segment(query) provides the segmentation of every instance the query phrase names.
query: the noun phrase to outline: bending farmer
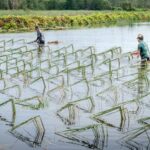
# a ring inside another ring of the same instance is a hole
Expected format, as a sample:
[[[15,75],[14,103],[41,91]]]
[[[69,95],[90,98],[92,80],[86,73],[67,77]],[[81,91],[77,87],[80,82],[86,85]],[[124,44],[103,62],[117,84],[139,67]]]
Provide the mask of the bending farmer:
[[[40,30],[38,26],[35,26],[35,29],[37,33],[37,39],[33,42],[37,42],[39,44],[45,44],[45,41],[44,36]]]

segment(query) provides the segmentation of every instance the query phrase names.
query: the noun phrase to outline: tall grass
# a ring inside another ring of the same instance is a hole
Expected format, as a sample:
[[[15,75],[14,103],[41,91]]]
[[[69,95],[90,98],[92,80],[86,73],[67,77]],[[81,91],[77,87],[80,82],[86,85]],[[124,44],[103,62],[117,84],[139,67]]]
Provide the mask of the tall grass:
[[[150,19],[150,13],[148,10],[146,13],[141,11],[142,12],[135,12],[115,11],[112,12],[108,11],[101,12],[91,11],[84,11],[86,12],[80,11],[57,11],[47,11],[41,12],[43,11],[33,11],[30,13],[24,13],[24,11],[19,11],[18,14],[15,10],[11,13],[9,13],[1,11],[0,14],[2,14],[0,18],[0,24],[1,32],[5,32],[12,31],[10,32],[23,31],[29,31],[33,30],[35,25],[39,25],[41,28],[46,29],[62,29],[67,28],[88,27],[95,27],[115,25],[119,25],[130,24],[136,22],[140,22],[147,21],[147,23]]]

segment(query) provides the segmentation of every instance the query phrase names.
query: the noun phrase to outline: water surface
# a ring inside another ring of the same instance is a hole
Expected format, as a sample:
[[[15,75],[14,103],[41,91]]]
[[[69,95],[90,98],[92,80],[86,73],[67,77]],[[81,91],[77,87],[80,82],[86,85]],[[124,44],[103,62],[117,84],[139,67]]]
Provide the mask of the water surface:
[[[137,46],[137,42],[136,37],[138,33],[144,34],[145,40],[150,45],[150,36],[149,23],[137,24],[133,26],[87,29],[56,31],[48,31],[44,32],[46,41],[52,41],[57,40],[61,42],[59,45],[50,45],[41,51],[35,45],[26,44],[22,42],[6,43],[5,48],[1,47],[0,70],[1,68],[0,91],[0,149],[15,150],[33,150],[31,149],[42,150],[48,149],[57,150],[69,150],[100,149],[113,150],[120,149],[124,150],[133,149],[139,149],[150,150],[150,109],[150,95],[149,79],[150,73],[149,66],[141,65],[138,58],[132,58],[127,52],[135,50]],[[19,39],[24,39],[31,41],[36,38],[36,33],[19,33],[15,34],[0,34],[0,40]],[[113,47],[122,47],[122,54],[117,48],[107,53],[99,54]],[[60,48],[72,44],[75,46],[66,48],[55,52]],[[95,46],[96,52],[93,48],[85,49],[90,46]],[[97,56],[97,61],[94,57],[95,53]]]

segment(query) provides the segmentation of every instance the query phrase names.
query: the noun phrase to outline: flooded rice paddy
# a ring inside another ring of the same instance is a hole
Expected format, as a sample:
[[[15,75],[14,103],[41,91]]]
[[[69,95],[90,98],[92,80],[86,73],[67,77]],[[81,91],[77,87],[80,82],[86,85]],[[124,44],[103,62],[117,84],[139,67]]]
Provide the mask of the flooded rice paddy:
[[[103,43],[97,46],[87,46],[81,42],[83,37],[75,40],[79,45],[68,44],[64,42],[57,46],[47,45],[39,48],[36,44],[28,44],[25,37],[29,34],[22,34],[22,37],[11,39],[12,34],[4,36],[4,40],[0,41],[0,131],[0,149],[15,150],[30,150],[34,149],[38,150],[75,150],[96,149],[100,150],[105,149],[110,150],[115,149],[130,150],[150,150],[150,108],[150,69],[149,64],[141,64],[139,58],[132,56],[128,48],[125,50],[120,47],[113,46],[111,42],[107,45]],[[135,28],[141,30],[148,27],[143,25],[134,27],[130,39],[135,33]],[[124,30],[131,27],[118,27],[117,31]],[[116,30],[116,28],[109,28],[108,31],[103,31],[108,37],[109,29]],[[131,43],[126,46],[133,48]],[[87,40],[87,45],[92,44]],[[93,32],[89,29],[89,34]],[[104,52],[99,47],[104,48]],[[102,29],[96,29],[100,32]],[[116,36],[111,34],[111,37]],[[71,40],[68,37],[67,41]],[[61,33],[66,31],[60,31]]]

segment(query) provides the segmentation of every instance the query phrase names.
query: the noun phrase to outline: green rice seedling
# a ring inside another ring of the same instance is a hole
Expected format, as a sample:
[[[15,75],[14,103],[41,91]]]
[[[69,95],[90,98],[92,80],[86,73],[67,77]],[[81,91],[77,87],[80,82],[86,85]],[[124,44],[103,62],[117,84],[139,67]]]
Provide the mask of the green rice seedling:
[[[120,54],[118,55],[122,54],[122,50],[121,47],[114,47],[116,48],[112,48],[112,50],[111,50],[114,56],[114,54],[118,54],[116,55]]]
[[[112,60],[108,59],[104,61],[99,63],[100,64],[96,64],[96,69],[100,70],[101,74],[103,74],[105,72],[109,72],[110,75],[112,75],[112,66],[111,61]]]
[[[76,51],[72,53],[75,57],[76,60],[79,61],[80,61],[80,59],[82,56],[82,49],[80,49],[76,50]]]
[[[133,60],[133,56],[131,52],[127,52],[129,53],[123,53],[120,57],[120,59],[127,58],[128,61],[131,62],[129,61]]]
[[[8,65],[7,61],[3,61],[0,65],[1,70],[7,72],[8,72],[7,69],[8,71],[8,67],[7,63]]]
[[[30,86],[29,84],[30,88],[31,88],[37,91],[38,92],[43,94],[44,95],[46,88],[46,84],[44,78],[42,76],[38,78],[33,80],[34,81],[30,82]],[[40,87],[38,86],[39,84],[40,81]]]
[[[16,53],[20,53],[27,52],[28,51],[28,47],[26,46],[20,46],[22,47],[18,47],[14,49],[13,49],[8,50],[13,54]]]
[[[82,57],[82,49],[79,49],[73,52],[73,53],[69,53],[67,54],[68,61],[71,61],[72,58],[73,58],[73,60],[80,61],[81,59],[80,59]],[[72,57],[72,58],[71,58]]]
[[[77,115],[77,111],[80,110],[87,113],[93,112],[92,111],[95,105],[93,100],[92,97],[87,97],[82,99],[81,99],[70,102],[69,102],[58,110],[57,113],[57,114],[61,119],[64,122],[70,124],[70,125],[75,123],[76,121]]]
[[[38,110],[44,107],[44,101],[42,101],[42,97],[38,96],[33,96],[35,97],[32,97],[24,99],[16,99],[15,104],[18,105],[28,108],[35,110]]]
[[[50,89],[51,87],[54,87],[55,84],[57,87],[58,85],[64,86],[65,83],[65,80],[63,75],[57,75],[57,76],[50,77],[47,79],[47,82],[49,82],[49,87],[48,88]],[[52,85],[50,85],[51,83]],[[53,86],[52,86],[53,85]]]
[[[79,49],[73,53],[75,57],[76,60],[81,61],[83,60],[81,59],[86,59],[87,57],[91,55],[92,51],[89,47],[88,49]],[[84,53],[84,51],[85,51],[85,52]]]
[[[1,46],[5,48],[5,40],[1,40],[0,42]]]
[[[88,57],[90,55],[95,54],[95,48],[93,47],[89,47],[87,48],[82,50],[82,56],[84,57]]]
[[[16,65],[16,67],[9,67],[7,70],[7,74],[11,75],[18,74],[19,73],[19,69]]]
[[[58,58],[63,54],[65,54],[66,47],[63,47],[63,48],[53,51],[49,54],[51,54],[51,58]]]
[[[75,54],[77,53],[74,52],[72,53],[70,53],[64,56],[64,60],[66,61],[65,65],[66,63],[66,66],[70,64],[72,64],[72,63],[77,61],[76,55]]]
[[[111,108],[105,111],[99,112],[101,113],[94,114],[91,118],[92,120],[93,118],[96,122],[105,124],[110,127],[117,128],[120,130],[122,130],[124,128],[126,120],[126,112],[124,108],[120,106],[116,106],[118,107]],[[113,119],[114,121],[114,119],[113,115],[114,116],[116,115],[118,116],[114,118],[116,119],[117,119],[117,122],[116,121],[115,119],[115,123],[114,123]],[[108,122],[107,120],[106,122],[107,118],[109,118]],[[115,124],[117,123],[118,123],[118,125]]]
[[[16,73],[11,74],[12,79],[14,77],[20,76],[18,75],[23,74],[25,75],[25,65],[26,67],[25,62],[24,60],[20,60],[18,61],[17,62],[17,68],[18,68]]]
[[[65,55],[62,56],[64,57],[59,59],[53,60],[50,62],[52,63],[58,66],[58,65],[61,66],[66,66],[67,64],[67,60],[65,56]]]
[[[6,88],[0,91],[0,93],[6,94],[7,95],[13,98],[17,98],[20,97],[21,93],[21,90],[19,85],[14,85],[12,86],[6,87]]]
[[[132,99],[125,101],[119,103],[114,105],[115,106],[108,106],[111,107],[106,110],[100,112],[91,116],[90,118],[92,118],[97,121],[99,122],[99,118],[101,123],[102,120],[103,123],[107,123],[105,122],[108,118],[109,123],[110,122],[110,118],[114,118],[115,117],[110,117],[110,116],[112,113],[118,111],[116,112],[121,112],[117,114],[120,114],[120,119],[121,121],[124,117],[124,120],[122,121],[124,121],[128,118],[127,115],[134,115],[139,113],[141,107],[141,103],[144,99],[145,98],[148,96],[149,96],[150,91],[149,93],[145,93],[145,95],[141,95],[143,96],[136,98],[138,97],[134,97],[134,99]]]
[[[53,52],[56,53],[56,51],[58,55],[56,56],[58,57],[62,56],[60,55],[62,54],[66,55],[65,56],[71,53],[74,53],[74,47],[73,44],[69,45],[60,49],[59,49]]]
[[[17,66],[17,62],[18,62],[17,58],[9,58],[11,59],[7,60],[9,66]]]
[[[4,107],[6,105],[10,105],[10,108],[9,108],[11,111],[11,117],[9,118],[12,118],[8,120],[10,121],[6,121],[9,119],[2,119],[2,118],[6,116],[1,116],[1,121],[2,120],[6,122],[8,123],[6,124],[10,123],[8,124],[13,126],[15,122],[16,116],[16,108],[15,101],[12,99],[10,99],[4,102],[0,103],[1,110],[5,111],[1,108]],[[8,115],[10,113],[6,114]],[[9,116],[5,117],[7,118]]]
[[[134,129],[126,133],[124,137],[121,139],[120,140],[121,144],[127,146],[125,147],[129,147],[133,149],[134,147],[134,149],[137,148],[144,148],[142,147],[147,148],[149,145],[149,136],[148,131],[149,133],[150,125],[148,124],[146,125],[145,125],[141,127]]]
[[[77,107],[76,109],[75,105],[71,104],[68,104],[66,109],[65,107],[61,112],[57,112],[57,116],[66,124],[68,125],[72,125],[75,124],[76,120],[77,112]],[[64,114],[61,114],[62,113]]]
[[[49,69],[51,67],[51,63],[49,59],[45,59],[47,60],[40,60],[39,64],[40,62],[40,69],[41,67],[44,71],[44,69]]]
[[[73,105],[74,105],[79,109],[83,110],[85,112],[91,112],[93,108],[95,105],[92,97],[84,97],[86,98],[70,101],[72,102],[69,102],[64,106],[57,111],[57,113],[58,113],[67,108]]]
[[[4,48],[4,52],[5,50],[5,49],[8,43],[9,45],[9,43],[13,44],[13,39],[6,41],[4,40],[0,41],[1,44]]]
[[[25,58],[30,59],[34,59],[34,55],[32,51],[27,51],[22,53],[21,52],[21,57],[27,59]]]
[[[103,81],[104,76],[107,81],[109,79],[111,82],[112,80],[114,76],[113,76],[115,73],[116,72],[120,69],[117,69],[111,70],[111,72],[107,69],[108,70],[105,69],[104,71],[103,64],[99,64],[102,65],[100,68],[95,68],[97,69],[94,68],[93,80],[97,80],[100,79],[98,80],[102,79]]]
[[[110,81],[108,80],[110,79],[106,79],[107,77],[108,76],[105,76],[98,78],[99,77],[95,78],[97,77],[90,79],[92,80],[88,80],[89,85],[92,90],[95,90],[92,92],[96,97],[97,91],[98,93],[101,89],[101,91],[111,86],[112,86],[112,82]]]
[[[1,78],[0,81],[0,90],[2,90],[6,88],[6,80]]]
[[[38,76],[40,76],[39,67],[35,67],[34,69],[31,63],[27,63],[29,64],[26,64],[25,68],[25,72],[26,76],[30,79],[32,79],[33,75],[33,73],[35,73],[36,71],[37,75],[36,78]],[[34,78],[35,78],[35,77],[34,77]]]
[[[90,85],[90,86],[97,87],[98,87],[99,91],[101,88],[101,90],[112,85],[110,84],[112,83],[108,82],[107,75],[106,76],[104,75],[105,76],[102,76],[98,77],[100,76],[95,77],[90,80],[88,80],[88,81]]]
[[[71,44],[67,46],[66,47],[67,53],[70,52],[68,53],[73,53],[75,50],[74,46],[75,45]]]
[[[115,69],[119,69],[121,67],[121,63],[120,58],[114,58],[116,59],[112,59],[111,62],[112,70]]]
[[[105,85],[107,86],[103,88],[96,93],[96,94],[99,98],[102,101],[107,102],[108,105],[113,107],[114,106],[125,101],[129,101],[128,100],[137,98],[137,96],[134,91],[129,90],[131,91],[129,91],[128,88],[121,85],[109,85],[111,86]],[[128,97],[125,96],[128,95]]]
[[[121,68],[117,70],[113,70],[114,74],[116,72],[117,73],[118,71],[118,75],[117,76],[119,77],[115,77],[115,79],[119,79],[120,82],[121,80],[123,84],[131,80],[133,80],[137,78],[139,74],[140,75],[143,71],[141,73],[140,69],[141,66],[134,66],[135,67],[131,66],[123,66],[125,67],[121,67]],[[149,71],[149,69],[146,69],[145,72],[146,75]],[[137,68],[138,67],[139,67],[139,69]]]
[[[113,59],[111,59],[112,63],[112,67],[113,65],[114,67],[117,63],[118,67],[118,68],[126,66],[131,66],[131,62],[132,64],[134,60],[132,53],[130,52],[128,53],[122,54],[122,55]],[[138,60],[136,59],[135,59],[136,61]],[[114,65],[113,64],[114,62]]]
[[[56,132],[56,134],[64,138],[68,141],[68,140],[73,142],[70,143],[80,145],[85,147],[88,148],[92,149],[96,149],[100,150],[105,148],[106,146],[107,148],[108,136],[108,132],[106,128],[100,124],[92,124],[94,125],[90,125],[80,128],[70,129],[60,132]]]
[[[101,62],[107,59],[112,57],[113,56],[107,57],[106,58],[106,53],[102,52],[104,53],[97,53],[96,56],[96,62]],[[110,54],[111,54],[111,53],[110,52]]]
[[[26,40],[24,39],[17,39],[19,40],[14,40],[14,42],[15,44],[19,42],[23,43],[24,45],[26,42]]]
[[[16,66],[21,67],[21,70],[25,70],[25,65],[26,65],[24,60],[17,60]]]
[[[0,55],[0,60],[3,61],[0,63],[4,63],[3,62],[4,61],[8,60],[8,56],[6,55],[2,55],[1,57]]]
[[[112,59],[116,57],[117,57],[122,54],[122,51],[120,47],[116,47],[112,48],[104,52],[96,54],[96,60],[99,61],[103,61],[107,59]]]
[[[51,76],[58,75],[60,71],[59,67],[57,66],[59,65],[51,64],[50,68],[47,70],[48,69],[44,70],[46,69],[41,69],[42,71],[48,74],[50,75],[48,76]]]
[[[49,98],[49,100],[55,100],[56,103],[60,103],[64,102],[64,101],[66,97],[66,90],[63,86],[59,85],[55,87],[50,90],[48,90],[47,95]]]
[[[143,72],[139,71],[134,79],[132,79],[123,83],[123,85],[127,86],[129,89],[134,91],[134,92],[136,91],[138,95],[136,96],[141,96],[138,94],[145,94],[145,89],[148,93],[150,91],[146,89],[150,88],[148,87],[150,86],[150,82],[147,75],[145,71]]]
[[[135,76],[137,73],[137,69],[136,68],[132,68],[127,66],[122,66],[124,67],[120,67],[119,69],[113,69],[112,72],[112,77],[116,80],[123,81],[124,83],[124,80],[122,80],[124,77],[126,82],[126,76],[127,78],[131,76]]]
[[[31,147],[40,146],[43,140],[45,134],[45,130],[42,120],[40,116],[36,116],[36,117],[31,118],[13,127],[9,132],[15,137],[19,140],[20,140],[25,143]],[[28,131],[28,126],[32,127],[33,131],[37,131],[34,133],[35,132],[31,132],[31,130],[26,132],[27,129]]]
[[[86,65],[82,65],[79,67],[82,67],[82,78],[85,79],[91,78],[91,77],[94,73],[93,63],[92,65],[90,61],[90,63]]]
[[[5,51],[5,47],[1,46],[0,47],[0,51],[1,53]]]
[[[94,65],[96,64],[96,54],[93,54],[89,56],[91,60],[91,63],[93,66],[94,69]]]
[[[13,44],[14,43],[14,39],[9,39],[11,40],[5,41],[5,43],[9,43]]]
[[[8,75],[12,70],[13,72],[14,73],[18,73],[19,69],[18,71],[17,63],[17,59],[12,59],[8,61],[6,61],[6,68],[4,70]],[[14,71],[13,69],[14,67]]]
[[[150,117],[144,117],[146,118],[142,118],[138,120],[139,123],[147,125],[150,125]]]
[[[7,57],[10,59],[15,59],[19,60],[21,57],[23,60],[22,55],[20,52],[18,53],[19,52],[15,53],[12,55],[12,54]]]
[[[69,69],[74,68],[79,68],[80,66],[80,61],[73,61],[75,62],[71,62],[69,65],[68,63],[66,67]]]
[[[3,79],[3,72],[0,68],[0,79]]]
[[[48,90],[47,95],[52,98],[57,98],[54,96],[58,95],[56,96],[60,98],[58,98],[59,100],[60,101],[61,101],[65,95],[64,90],[63,91],[65,84],[65,80],[63,75],[57,75],[59,76],[51,77],[46,80],[48,85],[47,84],[47,88]]]
[[[90,55],[85,57],[80,60],[80,62],[82,65],[86,65],[91,64],[92,64],[92,66],[95,61],[92,53],[92,56],[90,53]],[[93,67],[94,67],[94,66],[93,65]]]
[[[70,84],[71,95],[71,99],[82,99],[82,98],[87,96],[88,97],[90,93],[90,88],[87,80],[83,79],[81,80],[80,80],[77,82],[71,85]]]
[[[66,74],[67,78],[67,85],[69,85],[79,81],[79,80],[86,79],[86,69],[85,71],[86,67],[84,66],[80,66],[78,67],[77,67],[69,69],[67,68],[61,72],[67,73]]]
[[[11,55],[15,53],[21,53],[22,52],[20,48],[8,48],[10,49],[6,49],[8,50],[4,53],[9,52],[10,56]]]

